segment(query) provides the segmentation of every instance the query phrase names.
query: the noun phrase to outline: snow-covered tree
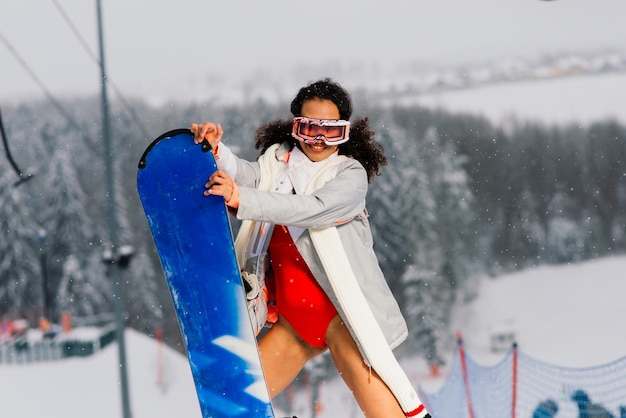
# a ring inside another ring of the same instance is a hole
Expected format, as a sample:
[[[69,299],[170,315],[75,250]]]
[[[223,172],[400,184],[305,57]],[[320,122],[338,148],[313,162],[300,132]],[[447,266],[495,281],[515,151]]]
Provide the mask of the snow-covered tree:
[[[94,244],[94,222],[87,212],[85,204],[88,199],[82,188],[75,170],[75,165],[73,161],[76,157],[71,146],[58,140],[64,136],[58,133],[48,140],[50,152],[47,166],[41,168],[41,172],[33,184],[39,192],[33,202],[38,208],[37,220],[47,230],[47,241],[49,265],[50,288],[54,299],[60,290],[61,281],[67,273],[65,270],[67,261],[72,266],[85,266],[92,252],[98,251],[98,246]],[[95,281],[103,279],[97,276],[91,277],[89,269],[83,273],[86,277],[83,281]],[[80,300],[84,295],[77,295],[72,299]]]
[[[14,172],[0,168],[0,198],[2,202],[0,213],[0,231],[2,235],[0,242],[0,315],[7,313],[15,313],[24,308],[43,307],[43,282],[36,243],[39,232],[37,226],[29,219],[31,215],[22,203],[21,189],[13,186],[17,179]]]
[[[430,242],[436,234],[434,230],[435,214],[435,200],[429,187],[428,176],[420,159],[418,139],[408,131],[395,127],[390,128],[382,127],[379,131],[379,140],[383,146],[388,160],[388,166],[382,169],[382,177],[374,179],[368,198],[368,206],[375,242],[375,249],[384,273],[402,308],[409,302],[405,300],[402,277],[407,267],[415,262],[417,252],[421,246],[420,242]]]
[[[485,119],[409,107],[366,109],[390,164],[372,182],[367,203],[381,267],[419,339],[425,351],[439,324],[445,323],[445,305],[477,266],[493,273],[533,264],[590,258],[626,249],[626,185],[623,167],[626,154],[624,125],[614,122],[599,122],[590,126],[548,127],[520,121],[501,129]],[[96,97],[63,102],[75,119],[69,120],[43,100],[2,109],[13,153],[27,173],[37,172],[34,178],[16,188],[11,185],[18,178],[0,158],[0,227],[0,313],[27,307],[41,309],[43,302],[42,255],[46,257],[51,289],[58,309],[73,309],[84,313],[110,311],[115,294],[100,258],[104,248],[110,247],[108,229],[108,196],[106,188],[99,102]],[[137,251],[122,277],[127,286],[129,323],[140,328],[149,327],[150,318],[164,314],[165,328],[177,329],[169,295],[136,192],[136,168],[140,155],[149,142],[168,129],[187,127],[191,121],[211,119],[221,123],[225,130],[224,141],[238,149],[241,155],[252,160],[259,154],[253,148],[254,129],[268,120],[289,117],[285,105],[271,106],[257,100],[238,106],[223,106],[217,97],[206,103],[169,103],[159,107],[133,101],[136,113],[129,116],[116,102],[111,105],[117,220],[120,245],[132,245]],[[43,244],[36,239],[42,227],[48,232]],[[66,305],[69,299],[79,304],[73,307]],[[150,129],[138,129],[138,121]]]
[[[111,286],[103,280],[97,280],[89,279],[95,276],[94,272],[88,268],[89,264],[94,265],[93,260],[81,260],[71,253],[67,258],[63,265],[63,270],[60,282],[57,300],[57,308],[59,312],[67,312],[73,317],[81,317],[93,315],[111,310]],[[103,268],[97,268],[98,272],[104,277]]]
[[[450,308],[455,300],[460,283],[469,273],[472,262],[469,255],[468,247],[473,219],[473,197],[469,187],[468,177],[463,166],[466,161],[465,157],[457,153],[455,147],[448,141],[442,141],[434,128],[429,128],[420,142],[419,155],[428,177],[427,187],[433,200],[432,220],[427,226],[430,233],[427,240],[421,239],[416,241],[415,256],[412,264],[403,277],[407,304],[405,308],[409,321],[415,324],[416,333],[412,336],[427,354],[434,365],[438,365],[441,361],[437,351],[437,341],[440,330],[446,328],[450,312]]]
[[[587,176],[583,180],[587,183],[594,214],[598,221],[600,227],[595,234],[594,246],[599,254],[605,254],[616,247],[626,248],[626,243],[618,243],[616,236],[624,237],[624,226],[626,218],[624,207],[619,204],[623,200],[626,193],[626,141],[626,127],[614,121],[593,124],[589,130],[586,145],[586,158]]]
[[[390,124],[378,130],[389,164],[383,171],[382,177],[375,180],[368,199],[375,239],[376,250],[383,270],[403,310],[412,331],[411,337],[436,365],[441,361],[437,351],[439,332],[446,325],[450,307],[455,297],[458,281],[467,274],[469,257],[466,245],[471,231],[473,199],[464,165],[467,158],[458,153],[450,142],[441,140],[434,128],[416,129],[409,116],[402,124]]]
[[[133,301],[133,303],[128,303],[126,307],[129,322],[134,328],[142,330],[148,330],[153,328],[163,317],[163,310],[162,301],[159,300],[158,293],[159,284],[165,284],[161,276],[156,274],[151,261],[146,251],[143,247],[134,256],[128,267],[128,271],[124,270],[121,277],[126,288],[126,296],[128,301]]]
[[[433,271],[444,273],[446,264],[455,270],[455,275],[461,275],[465,273],[463,266],[469,264],[467,245],[473,238],[472,226],[474,218],[474,197],[470,188],[469,179],[465,167],[467,160],[466,156],[459,154],[453,144],[449,141],[444,141],[439,137],[435,128],[431,127],[425,133],[420,151],[428,176],[430,189],[434,199],[435,208],[434,213],[434,226],[435,234],[433,242],[421,241],[422,246],[418,253],[425,255],[419,261],[422,266],[427,266]],[[438,249],[433,251],[432,246]]]
[[[450,306],[448,293],[441,292],[437,285],[442,280],[433,270],[422,269],[416,264],[412,264],[404,273],[403,282],[410,284],[405,291],[411,302],[405,309],[407,317],[413,320],[416,324],[410,337],[413,349],[417,348],[426,358],[430,365],[437,366],[443,365],[444,361],[441,352],[447,331],[448,319],[449,315],[446,308]]]

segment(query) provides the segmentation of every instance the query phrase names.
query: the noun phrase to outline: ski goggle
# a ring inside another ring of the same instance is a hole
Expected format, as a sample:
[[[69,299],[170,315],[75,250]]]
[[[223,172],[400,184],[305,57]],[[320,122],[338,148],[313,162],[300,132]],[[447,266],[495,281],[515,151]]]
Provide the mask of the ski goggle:
[[[312,145],[322,141],[328,146],[335,146],[347,142],[349,138],[350,122],[343,120],[323,120],[301,117],[296,117],[293,119],[292,136],[299,141]]]

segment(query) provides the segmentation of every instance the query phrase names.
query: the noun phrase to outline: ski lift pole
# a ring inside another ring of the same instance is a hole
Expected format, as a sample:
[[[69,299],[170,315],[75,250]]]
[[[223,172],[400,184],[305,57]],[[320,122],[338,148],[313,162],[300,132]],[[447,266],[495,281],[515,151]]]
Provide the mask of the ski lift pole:
[[[110,244],[115,252],[118,246],[118,222],[117,218],[111,140],[109,106],[107,94],[107,80],[105,66],[101,0],[96,0],[100,62],[101,84],[102,132],[104,147],[108,204],[108,224]],[[123,313],[125,301],[125,290],[121,278],[121,273],[118,268],[107,269],[115,287],[115,301],[116,333],[118,345],[121,397],[122,402],[123,418],[132,418],[128,385],[125,339],[124,333],[125,329],[125,322],[123,318]]]

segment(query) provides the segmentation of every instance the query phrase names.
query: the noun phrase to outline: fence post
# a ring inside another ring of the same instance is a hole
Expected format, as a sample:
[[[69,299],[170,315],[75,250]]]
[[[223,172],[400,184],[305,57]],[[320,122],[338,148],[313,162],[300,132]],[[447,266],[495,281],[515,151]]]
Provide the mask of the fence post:
[[[457,331],[457,346],[460,359],[463,378],[465,390],[466,399],[468,410],[469,418],[474,418],[474,414],[471,396],[469,384],[469,379],[466,360],[462,339],[460,331]]]
[[[63,333],[68,334],[71,332],[72,328],[72,323],[71,316],[69,312],[63,312],[61,318]]]
[[[512,382],[512,418],[516,418],[516,406],[517,384],[517,380],[518,358],[518,354],[517,343],[513,343],[512,350],[513,362],[512,360],[513,365]]]

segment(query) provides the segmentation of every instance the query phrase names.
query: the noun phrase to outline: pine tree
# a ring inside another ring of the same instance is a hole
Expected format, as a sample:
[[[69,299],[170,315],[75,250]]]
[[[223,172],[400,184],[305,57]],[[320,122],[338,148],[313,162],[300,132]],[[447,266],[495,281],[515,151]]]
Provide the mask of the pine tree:
[[[432,212],[432,222],[426,225],[429,231],[428,240],[417,240],[413,263],[403,276],[403,280],[407,301],[411,301],[406,308],[408,320],[415,325],[416,332],[412,337],[426,354],[431,364],[437,366],[443,363],[439,354],[438,343],[441,331],[446,329],[450,314],[450,308],[456,299],[459,280],[463,280],[468,273],[469,260],[467,247],[473,215],[473,197],[469,187],[468,177],[464,169],[465,157],[458,155],[452,143],[440,139],[434,128],[428,128],[420,145],[419,154],[428,178],[427,186],[436,208]]]
[[[596,231],[594,246],[595,250],[601,255],[608,253],[616,248],[624,248],[626,244],[624,240],[624,207],[619,204],[624,201],[624,193],[626,189],[625,172],[624,168],[626,157],[626,128],[613,120],[595,124],[590,127],[586,143],[586,164],[589,169],[587,173],[588,177],[584,180],[588,183],[591,193],[593,217],[597,219],[599,227]]]
[[[0,241],[0,315],[7,312],[14,316],[24,308],[43,307],[43,282],[36,247],[36,238],[39,233],[38,227],[29,218],[30,214],[23,204],[20,188],[14,186],[16,178],[12,171],[0,169],[0,198],[2,202],[0,213],[0,230],[2,234]]]
[[[58,312],[68,312],[72,317],[82,317],[94,315],[108,311],[110,305],[111,285],[102,286],[107,282],[99,281],[89,280],[89,275],[85,273],[91,270],[85,267],[90,263],[80,259],[71,253],[66,259],[63,265],[63,271],[59,286],[58,299]],[[102,267],[98,270],[102,273]]]
[[[382,269],[403,310],[406,306],[402,277],[407,267],[415,262],[416,252],[420,246],[419,241],[423,240],[428,241],[434,232],[431,227],[435,219],[434,212],[434,199],[428,187],[428,179],[419,157],[417,140],[403,129],[382,127],[379,131],[381,143],[384,147],[389,164],[383,169],[382,176],[374,181],[368,197],[368,208],[370,212],[376,252]]]
[[[133,257],[127,271],[122,272],[122,276],[126,289],[126,296],[128,301],[133,301],[133,303],[127,303],[126,308],[128,315],[129,325],[137,329],[147,331],[153,328],[163,317],[163,310],[162,303],[157,296],[160,281],[165,282],[160,275],[157,275],[152,265],[150,258],[143,247]]]
[[[33,204],[37,205],[39,212],[37,216],[39,222],[47,231],[49,285],[52,298],[58,303],[57,295],[60,291],[60,286],[62,281],[68,273],[66,263],[75,268],[86,266],[91,253],[99,250],[94,241],[94,223],[87,213],[85,205],[87,198],[80,185],[73,160],[73,150],[69,143],[63,143],[60,139],[68,136],[59,133],[51,136],[49,163],[42,170],[34,185],[40,192],[38,196],[32,198]],[[93,275],[94,271],[86,270],[83,281],[94,282],[104,278]],[[80,300],[84,295],[75,295],[74,300]],[[55,315],[59,314],[58,310],[53,308]]]

